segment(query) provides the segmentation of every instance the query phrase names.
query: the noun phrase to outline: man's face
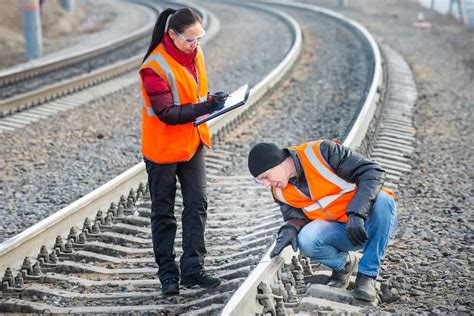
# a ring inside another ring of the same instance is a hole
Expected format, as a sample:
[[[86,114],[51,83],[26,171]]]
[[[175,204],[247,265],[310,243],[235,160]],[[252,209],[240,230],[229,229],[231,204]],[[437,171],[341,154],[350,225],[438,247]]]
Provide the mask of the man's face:
[[[267,188],[271,187],[280,188],[284,188],[287,186],[289,179],[288,174],[285,169],[283,163],[281,163],[273,168],[266,171],[256,177],[256,180],[261,183]]]

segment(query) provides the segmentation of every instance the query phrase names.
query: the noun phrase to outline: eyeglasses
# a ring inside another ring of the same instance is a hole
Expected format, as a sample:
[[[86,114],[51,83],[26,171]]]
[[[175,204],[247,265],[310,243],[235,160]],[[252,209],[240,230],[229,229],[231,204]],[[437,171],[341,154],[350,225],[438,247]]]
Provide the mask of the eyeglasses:
[[[205,30],[203,30],[202,34],[200,36],[192,38],[187,38],[180,34],[180,33],[176,32],[174,33],[178,35],[178,37],[188,44],[191,45],[201,41],[204,36],[205,36]]]
[[[270,181],[269,176],[268,175],[258,178],[254,178],[256,182],[261,183],[259,184],[264,184],[268,181]]]

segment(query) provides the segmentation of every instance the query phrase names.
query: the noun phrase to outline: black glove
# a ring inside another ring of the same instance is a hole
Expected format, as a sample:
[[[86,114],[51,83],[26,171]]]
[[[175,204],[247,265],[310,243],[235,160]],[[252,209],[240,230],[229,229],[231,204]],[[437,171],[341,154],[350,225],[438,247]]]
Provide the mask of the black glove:
[[[363,245],[368,238],[368,235],[365,229],[364,224],[364,220],[361,216],[354,214],[349,214],[348,217],[348,221],[346,224],[346,229],[348,237],[351,243],[356,246],[360,246]]]
[[[297,231],[295,227],[290,225],[285,225],[280,228],[277,239],[276,240],[276,244],[270,254],[270,258],[272,258],[276,256],[281,253],[282,250],[291,243],[291,245],[294,251],[297,251]]]
[[[228,96],[229,95],[223,92],[218,92],[213,95],[209,95],[207,101],[207,105],[209,113],[211,113],[215,111],[217,111],[223,108],[226,100]]]

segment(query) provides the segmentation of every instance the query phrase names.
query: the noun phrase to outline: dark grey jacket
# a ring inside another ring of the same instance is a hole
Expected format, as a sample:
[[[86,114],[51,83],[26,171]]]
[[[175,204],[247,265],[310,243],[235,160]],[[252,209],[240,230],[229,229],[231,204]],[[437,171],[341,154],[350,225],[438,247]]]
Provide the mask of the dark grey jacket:
[[[348,205],[346,212],[347,216],[352,213],[360,216],[365,219],[372,207],[376,197],[383,185],[385,178],[385,173],[381,166],[354,152],[349,148],[337,143],[326,140],[320,143],[321,154],[328,164],[338,176],[346,181],[357,185],[356,193]],[[298,231],[307,223],[312,221],[305,216],[302,210],[281,202],[275,199],[280,206],[286,225],[294,226]],[[295,151],[287,148],[295,164],[297,176],[288,181],[297,187],[300,191],[309,196],[309,190],[307,181],[299,159]]]

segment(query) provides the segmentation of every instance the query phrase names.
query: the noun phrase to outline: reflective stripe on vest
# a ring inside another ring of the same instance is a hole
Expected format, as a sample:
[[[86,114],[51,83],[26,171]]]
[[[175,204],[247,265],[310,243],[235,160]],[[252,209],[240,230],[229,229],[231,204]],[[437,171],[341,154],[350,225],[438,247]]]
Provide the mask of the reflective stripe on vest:
[[[316,141],[312,142],[308,142],[304,152],[314,168],[327,180],[331,182],[343,190],[338,194],[326,196],[320,199],[313,204],[303,208],[303,212],[313,212],[320,209],[327,213],[328,217],[333,218],[325,209],[333,202],[343,195],[356,189],[356,185],[348,182],[338,176],[324,165],[316,155],[312,147],[316,147],[321,158],[322,156],[319,144],[320,146],[321,141]]]
[[[145,60],[143,64],[147,64],[153,60],[159,65],[160,65],[161,69],[164,71],[166,78],[161,78],[167,82],[169,82],[172,90],[173,100],[173,104],[177,105],[181,105],[179,94],[177,87],[176,79],[173,74],[171,68],[168,63],[165,59],[161,54],[160,52],[156,52],[155,54],[151,55]]]
[[[149,106],[144,105],[146,112],[148,116],[156,116],[156,115],[152,107],[147,107]]]
[[[289,204],[286,200],[284,196],[283,195],[282,190],[279,188],[275,188],[274,190],[275,194],[278,199],[279,200],[284,203],[287,204]]]
[[[324,197],[317,201],[313,204],[306,207],[302,208],[305,213],[313,212],[322,209],[326,214],[329,217],[333,220],[335,220],[326,209],[329,205],[343,195],[352,191],[356,188],[354,184],[353,188],[349,188],[342,191],[338,194]]]
[[[286,200],[281,189],[279,188],[274,188],[274,191],[278,197],[278,199],[286,204],[289,204]],[[303,196],[309,198],[301,191],[295,186],[292,187]]]
[[[313,149],[313,145],[317,145],[318,152],[322,158],[319,145],[321,141],[316,141],[312,142],[308,142],[306,147],[304,151],[308,159],[321,175],[329,181],[336,185],[343,190],[345,190],[350,187],[353,189],[355,188],[355,185],[350,183],[339,177],[318,159]]]

